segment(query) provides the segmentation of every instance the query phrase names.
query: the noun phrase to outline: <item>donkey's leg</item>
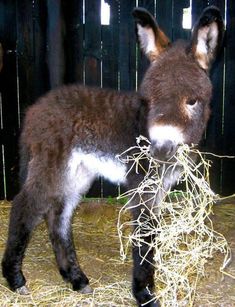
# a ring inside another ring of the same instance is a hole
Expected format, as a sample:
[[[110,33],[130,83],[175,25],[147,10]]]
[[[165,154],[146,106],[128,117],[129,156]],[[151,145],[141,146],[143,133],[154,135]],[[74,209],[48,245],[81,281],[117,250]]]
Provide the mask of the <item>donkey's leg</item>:
[[[146,236],[146,231],[140,228],[138,231],[139,235],[141,236],[143,241],[140,246],[136,246],[139,244],[134,245],[132,250],[133,256],[133,275],[132,286],[133,294],[137,300],[138,306],[145,305],[143,306],[154,307],[160,306],[158,302],[154,298],[154,250],[150,247],[151,243],[154,239],[154,235]],[[133,219],[141,222],[145,221],[140,217],[144,215],[144,219],[149,216],[150,218],[150,213],[149,209],[145,207],[140,205],[139,207],[134,207],[132,210]],[[134,226],[134,232],[138,225]]]
[[[34,228],[39,222],[42,216],[36,206],[34,198],[32,193],[28,193],[23,189],[14,199],[12,205],[10,216],[8,239],[6,249],[3,257],[2,264],[2,271],[3,275],[7,280],[11,289],[15,291],[15,290],[19,290],[20,294],[27,294],[23,292],[28,288],[22,287],[25,285],[26,281],[21,268],[25,250],[29,241],[31,233]]]
[[[69,159],[65,174],[61,187],[63,194],[61,198],[54,201],[47,215],[47,219],[49,234],[61,275],[67,281],[71,282],[73,289],[85,293],[92,292],[92,291],[89,285],[89,281],[85,274],[82,271],[78,263],[74,246],[71,225],[71,221],[74,209],[75,209],[82,195],[84,195],[90,187],[95,178],[96,174],[87,168],[81,161],[79,154],[74,151]]]
[[[76,201],[68,201],[66,202],[56,202],[48,213],[47,218],[49,233],[58,266],[61,274],[65,281],[71,282],[74,290],[78,290],[83,293],[93,292],[89,285],[89,281],[88,279],[81,269],[78,263],[74,246],[71,225],[71,220],[74,208],[76,207],[77,203]]]
[[[133,275],[133,293],[137,300],[140,305],[149,301],[149,303],[144,305],[145,306],[153,307],[160,306],[159,302],[154,301],[154,250],[151,246],[151,242],[155,239],[155,234],[148,235],[144,226],[141,230],[141,226],[135,225],[134,228],[139,227],[138,231],[143,241],[140,246],[133,246],[133,260],[134,264]],[[162,189],[158,189],[157,186],[155,190],[159,192],[154,196],[151,194],[146,193],[141,196],[141,200],[136,196],[133,200],[133,205],[132,214],[135,221],[137,220],[144,223],[147,219],[149,225],[150,223],[154,229],[156,222],[154,218],[151,218],[152,214],[156,215],[158,212],[157,204],[160,204],[165,197],[166,196],[166,192],[170,190],[171,186],[175,184],[178,177],[181,171],[181,168],[168,168],[165,172],[165,166],[162,170],[164,173],[164,180]],[[134,186],[135,188],[136,183],[142,179],[138,177],[133,180]],[[136,205],[141,203],[143,205],[136,206]]]

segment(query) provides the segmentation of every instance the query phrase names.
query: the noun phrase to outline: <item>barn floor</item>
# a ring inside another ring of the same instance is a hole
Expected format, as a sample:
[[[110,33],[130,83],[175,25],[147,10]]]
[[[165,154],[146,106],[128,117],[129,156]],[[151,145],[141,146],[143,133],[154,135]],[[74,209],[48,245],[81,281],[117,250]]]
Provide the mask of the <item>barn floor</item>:
[[[92,286],[95,290],[93,295],[83,295],[72,292],[69,286],[62,281],[57,271],[56,266],[50,244],[48,240],[47,231],[44,224],[38,227],[33,236],[24,261],[24,270],[32,295],[21,296],[11,292],[7,287],[6,283],[0,273],[0,306],[64,306],[135,306],[130,290],[131,270],[131,256],[123,265],[119,256],[119,243],[116,228],[119,206],[105,203],[101,201],[91,202],[85,202],[75,214],[73,229],[78,257],[84,270],[89,277]],[[230,307],[235,306],[235,280],[226,276],[222,279],[219,269],[222,259],[222,255],[217,255],[208,262],[205,278],[200,281],[194,306],[199,307]],[[235,204],[214,205],[214,227],[226,237],[235,256]],[[2,258],[3,250],[5,245],[10,204],[6,202],[0,202],[0,211],[1,230],[0,237],[0,259]],[[227,271],[235,276],[235,260],[233,260]]]

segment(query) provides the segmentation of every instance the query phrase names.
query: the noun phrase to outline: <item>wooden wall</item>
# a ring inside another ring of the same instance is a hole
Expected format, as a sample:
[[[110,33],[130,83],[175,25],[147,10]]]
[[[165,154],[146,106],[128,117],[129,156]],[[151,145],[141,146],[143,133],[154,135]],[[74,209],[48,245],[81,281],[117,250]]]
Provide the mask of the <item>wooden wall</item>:
[[[64,83],[79,82],[84,84],[115,88],[119,90],[137,90],[148,64],[148,62],[137,48],[134,24],[131,12],[136,5],[147,8],[157,19],[160,25],[172,40],[180,38],[186,39],[190,37],[190,30],[182,29],[182,22],[183,8],[190,6],[188,0],[106,0],[111,9],[110,25],[101,25],[100,18],[100,0],[0,0],[0,40],[4,49],[4,65],[0,77],[1,109],[1,139],[0,162],[0,199],[6,198],[11,199],[18,190],[18,160],[17,141],[25,109],[38,97],[50,89]],[[204,148],[218,154],[235,154],[235,101],[234,97],[235,73],[234,49],[235,41],[235,4],[233,0],[216,1],[192,0],[192,9],[194,22],[207,3],[218,5],[227,20],[227,28],[224,49],[211,75],[214,86],[214,95],[212,104],[213,114],[203,144]],[[227,159],[213,159],[212,176],[212,186],[217,193],[230,194],[235,192],[234,176],[235,170],[235,160]],[[90,196],[102,196],[117,195],[117,187],[109,184],[100,179],[95,184],[90,192]]]

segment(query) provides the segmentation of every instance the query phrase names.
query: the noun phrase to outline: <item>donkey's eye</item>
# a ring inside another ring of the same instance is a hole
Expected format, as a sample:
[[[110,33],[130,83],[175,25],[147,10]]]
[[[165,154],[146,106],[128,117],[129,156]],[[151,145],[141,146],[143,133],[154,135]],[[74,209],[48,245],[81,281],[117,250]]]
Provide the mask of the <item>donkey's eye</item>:
[[[186,104],[192,106],[196,104],[197,103],[197,99],[190,99],[188,100],[187,100]]]

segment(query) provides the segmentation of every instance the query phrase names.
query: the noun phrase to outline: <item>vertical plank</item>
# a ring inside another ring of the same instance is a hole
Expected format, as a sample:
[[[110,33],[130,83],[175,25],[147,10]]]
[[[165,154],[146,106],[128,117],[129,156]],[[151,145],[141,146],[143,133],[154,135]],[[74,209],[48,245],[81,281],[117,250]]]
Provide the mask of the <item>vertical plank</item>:
[[[196,0],[192,0],[192,24],[194,25],[196,21],[201,14],[204,8],[208,6],[208,0],[199,0],[201,1]]]
[[[20,118],[23,118],[26,108],[35,101],[35,99],[44,93],[50,88],[47,64],[47,21],[47,6],[46,2],[21,0],[16,0],[17,8],[16,16],[17,24],[17,66],[18,88],[18,94],[20,110]]]
[[[34,100],[43,94],[50,89],[50,86],[48,68],[46,59],[47,57],[47,22],[48,18],[47,9],[47,2],[45,1],[35,0],[31,3],[33,3],[33,35],[34,55],[33,59],[34,63],[33,94]]]
[[[1,200],[6,198],[4,184],[5,179],[4,168],[4,163],[3,165],[4,158],[2,150],[2,147],[3,145],[1,140],[0,144],[1,148],[0,146],[0,198]],[[2,135],[2,130],[1,132],[1,137]]]
[[[234,54],[235,46],[235,2],[232,0],[227,0],[227,19],[226,52],[226,63],[225,86],[225,93],[224,116],[223,138],[224,140],[224,153],[230,155],[235,155],[235,103],[234,99],[235,93],[234,94],[235,74],[235,52]],[[223,162],[222,176],[222,191],[224,195],[228,195],[234,193],[235,191],[234,177],[235,171],[235,160],[226,160],[226,158]]]
[[[86,0],[85,3],[85,85],[93,85],[100,86],[101,82],[101,29],[100,12],[100,8],[101,4],[100,1],[94,0]]]
[[[109,0],[105,1],[110,5],[110,25],[102,25],[102,83],[103,87],[108,87],[118,89],[118,65],[119,43],[118,39],[119,35],[119,14],[120,0]]]
[[[1,78],[0,82],[1,86],[2,102],[2,128],[3,126],[2,135],[2,141],[4,146],[5,152],[4,158],[5,162],[6,177],[6,195],[7,199],[11,199],[18,190],[17,171],[18,160],[17,149],[17,139],[19,128],[19,124],[17,90],[16,47],[16,2],[12,0],[5,1],[1,1],[1,13],[0,32],[1,42],[5,51],[4,56],[4,65],[1,74]]]
[[[222,146],[221,147],[222,142],[223,118],[223,102],[224,90],[223,86],[224,80],[224,50],[221,50],[221,53],[214,64],[210,74],[213,86],[213,93],[211,105],[212,111],[210,120],[207,128],[206,135],[206,146],[209,151],[221,154]],[[211,188],[217,193],[222,193],[221,178],[222,175],[221,170],[221,166],[222,160],[217,158],[212,158],[213,164],[211,168]],[[207,5],[216,5],[220,9],[223,17],[225,13],[225,1],[210,0]]]
[[[101,84],[101,27],[100,10],[101,2],[96,0],[85,0],[85,27],[84,31],[85,35],[85,42],[84,40],[85,50],[84,66],[85,72],[85,85],[100,86]],[[96,197],[102,197],[102,189],[101,178],[95,181],[92,187],[88,193],[88,198],[89,196]]]
[[[63,36],[63,22],[61,9],[62,3],[61,5],[61,0],[47,0],[47,32],[46,31],[47,37],[47,58],[49,78],[50,88],[53,88],[63,84],[64,82],[64,50],[63,45],[64,47],[63,41],[64,37]]]
[[[119,82],[119,86],[120,90],[129,91],[135,91],[137,84],[136,74],[137,66],[137,47],[135,31],[135,26],[134,19],[132,16],[132,11],[136,4],[136,0],[131,0],[127,1],[120,1],[120,17],[119,40],[119,75],[120,77]]]
[[[142,53],[139,47],[138,48],[137,58],[138,62],[138,72],[137,76],[138,80],[138,87],[140,86],[141,82],[146,71],[150,63],[146,56]],[[154,17],[156,13],[155,10],[155,1],[153,0],[139,0],[138,2],[138,6],[146,8]]]
[[[191,31],[189,30],[183,29],[182,23],[183,21],[183,10],[184,8],[188,8],[190,5],[190,1],[188,0],[183,0],[179,1],[177,0],[173,0],[172,6],[173,4],[173,8],[172,19],[173,17],[172,24],[172,38],[173,40],[182,39],[187,39],[190,37]]]
[[[5,178],[4,158],[4,154],[3,135],[3,130],[2,111],[2,95],[1,76],[1,72],[3,65],[3,55],[4,53],[1,42],[0,40],[0,199],[4,199],[6,196],[4,184]],[[0,12],[3,12],[3,6],[1,2],[0,5]]]
[[[6,198],[5,183],[5,165],[4,161],[5,157],[4,152],[3,131],[4,133],[3,128],[2,116],[0,116],[0,199],[4,199]],[[2,115],[2,96],[1,77],[1,71],[0,74],[0,111]]]
[[[119,43],[119,16],[120,0],[110,0],[106,1],[110,6],[110,25],[102,25],[102,85],[104,87],[118,89],[118,65]],[[102,189],[102,197],[118,196],[118,189],[117,185],[112,184],[105,180],[103,180]]]
[[[155,17],[156,15],[156,6],[155,8],[156,4],[155,6],[156,2],[156,0],[138,0],[138,7],[142,7],[146,9]]]
[[[120,1],[120,17],[119,52],[119,60],[120,82],[120,90],[136,90],[136,45],[135,34],[134,21],[131,14],[134,7],[135,7],[136,1],[134,0],[127,1]]]
[[[156,10],[156,15],[159,25],[167,36],[172,40],[173,19],[173,0],[166,0],[164,1],[157,1]]]
[[[33,44],[34,40],[33,12],[33,5],[31,1],[25,0],[17,0],[17,10],[16,14],[17,22],[17,53],[18,75],[19,97],[20,115],[21,121],[24,115],[25,109],[34,101],[34,82],[33,84],[34,76],[34,48]]]
[[[65,49],[64,47],[65,57],[65,82],[68,83],[77,82],[83,83],[83,44],[84,40],[83,9],[83,0],[72,0],[68,1],[66,0],[62,0],[63,8],[63,12],[65,24],[65,34],[64,41]]]
[[[206,151],[221,154],[223,150],[222,148],[223,138],[222,134],[223,116],[223,97],[224,93],[223,89],[224,75],[224,54],[222,49],[220,56],[214,64],[212,69],[210,73],[211,80],[213,85],[213,94],[211,104],[212,111],[211,115],[205,135],[205,139],[203,141]],[[212,189],[217,193],[222,193],[221,186],[221,165],[222,161],[218,158],[210,157],[212,161],[212,166],[210,170],[210,181]],[[192,3],[193,22],[195,23],[197,19],[201,14],[204,8],[210,5],[216,5],[221,11],[222,15],[224,15],[225,9],[225,1],[210,0],[206,1],[194,1]]]

